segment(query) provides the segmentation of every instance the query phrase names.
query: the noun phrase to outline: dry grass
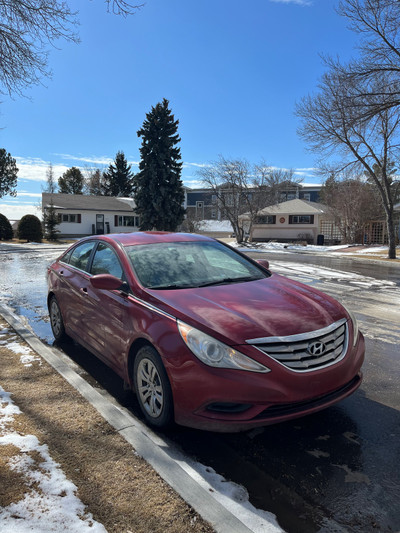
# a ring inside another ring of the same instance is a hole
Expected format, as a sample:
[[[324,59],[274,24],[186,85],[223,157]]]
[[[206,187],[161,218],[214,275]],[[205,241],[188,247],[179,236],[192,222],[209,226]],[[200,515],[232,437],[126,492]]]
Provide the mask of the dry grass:
[[[0,350],[1,377],[0,384],[7,392],[12,393],[12,399],[23,413],[14,417],[13,430],[24,434],[36,435],[40,442],[48,445],[51,456],[61,467],[66,475],[78,488],[78,496],[96,520],[102,523],[110,533],[144,532],[209,533],[213,531],[158,475],[146,462],[135,454],[131,446],[65,381],[45,362],[35,362],[29,368],[21,364],[19,356],[7,349],[7,345],[1,345]],[[8,461],[17,451],[12,445],[0,446],[0,505],[5,506],[22,498],[28,488],[22,475],[14,472],[7,467]],[[0,329],[8,325],[0,320]]]

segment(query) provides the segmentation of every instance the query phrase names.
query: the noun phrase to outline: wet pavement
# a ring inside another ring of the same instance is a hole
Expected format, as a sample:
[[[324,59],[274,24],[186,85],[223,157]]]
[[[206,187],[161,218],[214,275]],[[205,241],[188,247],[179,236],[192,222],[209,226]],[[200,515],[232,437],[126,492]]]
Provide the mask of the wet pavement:
[[[276,515],[282,528],[289,532],[400,532],[400,304],[400,267],[338,258],[306,256],[297,254],[265,254],[261,256],[269,260],[274,271],[315,286],[339,299],[356,313],[366,338],[367,354],[364,369],[364,382],[356,393],[339,404],[314,415],[291,422],[233,435],[216,434],[178,427],[166,434],[176,445],[202,463],[214,468],[221,475],[246,487],[251,503]],[[53,340],[46,310],[46,265],[60,254],[60,249],[2,252],[0,244],[0,299],[28,321],[39,337],[48,342]],[[63,345],[64,351],[81,366],[83,376],[94,385],[109,390],[118,401],[130,409],[140,418],[140,413],[134,397],[123,390],[122,382],[91,354],[74,343]]]

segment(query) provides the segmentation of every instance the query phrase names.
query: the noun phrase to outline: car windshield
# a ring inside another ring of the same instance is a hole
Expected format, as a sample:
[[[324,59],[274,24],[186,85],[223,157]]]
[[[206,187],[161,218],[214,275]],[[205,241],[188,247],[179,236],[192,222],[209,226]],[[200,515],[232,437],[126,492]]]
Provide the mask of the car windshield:
[[[265,271],[228,247],[216,242],[177,242],[137,245],[126,247],[127,252],[140,283],[147,288],[156,289],[177,289],[209,286],[252,281],[261,279],[270,276]]]

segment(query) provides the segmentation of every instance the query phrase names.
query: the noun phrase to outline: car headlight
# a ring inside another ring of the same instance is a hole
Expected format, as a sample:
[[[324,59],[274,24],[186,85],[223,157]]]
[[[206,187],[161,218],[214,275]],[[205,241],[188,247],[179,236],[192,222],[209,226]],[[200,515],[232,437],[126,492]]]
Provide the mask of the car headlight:
[[[209,366],[223,368],[231,368],[244,370],[254,372],[265,373],[270,372],[270,369],[210,336],[178,320],[177,323],[182,338],[188,347],[198,359]]]
[[[353,346],[355,346],[357,342],[358,338],[359,329],[358,324],[358,322],[353,312],[348,309],[347,307],[343,306],[349,315],[351,319],[353,326]]]

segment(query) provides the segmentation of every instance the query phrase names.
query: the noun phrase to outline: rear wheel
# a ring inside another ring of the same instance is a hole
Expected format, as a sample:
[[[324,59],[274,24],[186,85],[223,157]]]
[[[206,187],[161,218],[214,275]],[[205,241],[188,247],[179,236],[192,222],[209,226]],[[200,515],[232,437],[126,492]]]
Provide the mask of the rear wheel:
[[[60,341],[65,340],[68,338],[66,334],[63,320],[62,316],[56,297],[52,296],[49,302],[49,312],[51,328],[56,341]]]
[[[173,404],[171,388],[167,374],[160,357],[154,348],[146,346],[140,349],[136,355],[134,367],[134,381],[139,405],[144,415],[146,420],[151,425],[160,428],[164,428],[171,424],[173,417]]]

